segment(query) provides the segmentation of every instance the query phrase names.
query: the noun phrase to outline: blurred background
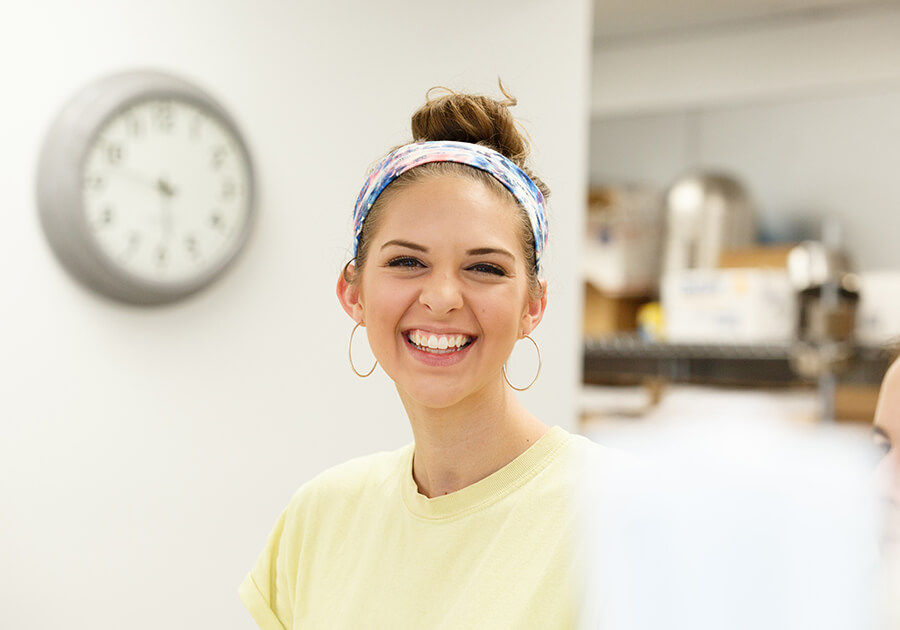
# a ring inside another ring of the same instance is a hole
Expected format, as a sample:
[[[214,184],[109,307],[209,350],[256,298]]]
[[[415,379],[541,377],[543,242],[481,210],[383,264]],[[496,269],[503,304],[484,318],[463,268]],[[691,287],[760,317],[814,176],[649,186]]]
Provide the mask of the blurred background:
[[[594,18],[589,174],[590,190],[583,267],[585,286],[585,382],[623,387],[587,387],[583,398],[585,418],[615,420],[695,409],[696,413],[733,413],[744,404],[766,404],[771,412],[810,422],[836,420],[871,422],[879,381],[889,358],[891,341],[900,331],[898,294],[900,258],[890,236],[900,228],[894,206],[900,190],[891,173],[900,155],[892,137],[899,125],[897,61],[898,3],[833,0],[626,3],[611,0],[596,4]]]
[[[345,362],[351,324],[334,298],[334,282],[350,254],[350,211],[368,167],[393,146],[409,139],[408,120],[433,85],[498,95],[497,77],[521,102],[515,111],[534,142],[534,169],[551,185],[551,239],[546,265],[551,305],[537,335],[545,370],[524,401],[544,421],[595,436],[612,426],[668,417],[747,412],[811,423],[851,420],[867,430],[890,339],[900,331],[896,248],[898,181],[892,174],[900,152],[891,137],[900,127],[900,3],[851,1],[492,0],[295,3],[266,0],[122,2],[45,0],[1,5],[0,64],[5,81],[0,162],[9,196],[0,237],[0,346],[7,361],[0,387],[0,584],[0,623],[4,628],[251,627],[236,591],[283,507],[299,485],[330,464],[405,443],[412,437],[392,384],[381,372],[361,382]],[[213,94],[236,120],[253,154],[259,189],[257,221],[247,247],[231,270],[198,295],[160,308],[116,303],[80,286],[58,264],[40,228],[34,195],[37,158],[48,127],[65,102],[84,85],[113,71],[158,69],[190,80]]]

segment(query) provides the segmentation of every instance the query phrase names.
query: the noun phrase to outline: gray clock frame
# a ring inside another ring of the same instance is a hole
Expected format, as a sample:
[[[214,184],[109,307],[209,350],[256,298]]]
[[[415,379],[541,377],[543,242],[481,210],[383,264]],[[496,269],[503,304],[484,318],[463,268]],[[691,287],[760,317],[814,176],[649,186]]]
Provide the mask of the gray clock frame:
[[[136,305],[164,304],[186,297],[209,285],[232,264],[245,245],[256,217],[256,184],[252,157],[242,134],[234,121],[216,99],[192,83],[168,73],[149,70],[123,72],[102,78],[82,88],[63,108],[49,129],[43,144],[37,168],[36,189],[40,221],[48,241],[57,258],[74,277],[88,287],[110,298]],[[102,251],[90,233],[83,206],[83,189],[85,161],[97,135],[112,118],[135,105],[153,99],[170,99],[188,103],[216,118],[234,137],[247,166],[247,218],[240,233],[215,265],[184,281],[168,283],[152,281],[135,275],[113,261]]]

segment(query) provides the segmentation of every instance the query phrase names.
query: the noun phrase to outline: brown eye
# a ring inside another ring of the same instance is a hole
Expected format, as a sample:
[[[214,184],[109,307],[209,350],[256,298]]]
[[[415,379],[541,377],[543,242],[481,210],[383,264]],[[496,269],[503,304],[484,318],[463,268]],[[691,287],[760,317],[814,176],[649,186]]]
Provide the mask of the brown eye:
[[[419,260],[413,257],[400,257],[390,260],[387,264],[388,267],[405,268],[415,268],[425,266]]]
[[[495,265],[490,264],[486,263],[480,263],[469,267],[469,270],[475,271],[481,273],[486,273],[495,275],[500,276],[507,276],[506,272],[501,268]]]

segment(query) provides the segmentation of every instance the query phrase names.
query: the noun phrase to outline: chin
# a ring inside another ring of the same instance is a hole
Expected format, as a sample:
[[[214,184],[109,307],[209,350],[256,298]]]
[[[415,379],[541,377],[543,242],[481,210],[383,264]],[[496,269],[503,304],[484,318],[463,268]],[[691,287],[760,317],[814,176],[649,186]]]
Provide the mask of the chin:
[[[446,381],[442,382],[438,378],[438,382],[430,383],[419,382],[408,388],[404,388],[397,384],[398,392],[402,397],[406,396],[417,404],[432,409],[448,409],[474,396],[485,390],[468,387],[447,388]]]
[[[444,391],[440,392],[426,391],[417,391],[411,392],[407,391],[406,394],[418,404],[431,409],[446,409],[452,407],[465,399],[456,393]]]

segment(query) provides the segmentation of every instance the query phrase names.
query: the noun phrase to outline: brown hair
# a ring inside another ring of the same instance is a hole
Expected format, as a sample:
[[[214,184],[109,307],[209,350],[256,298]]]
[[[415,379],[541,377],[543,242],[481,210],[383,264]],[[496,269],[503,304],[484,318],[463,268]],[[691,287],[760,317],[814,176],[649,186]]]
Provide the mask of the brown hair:
[[[413,142],[445,140],[478,144],[496,150],[515,163],[534,181],[546,199],[550,193],[549,188],[531,172],[526,162],[530,152],[530,145],[526,134],[521,132],[509,109],[517,104],[516,99],[508,93],[500,82],[503,101],[484,96],[454,92],[448,88],[436,87],[427,91],[425,104],[414,113],[411,120]],[[392,182],[379,197],[367,215],[360,232],[355,263],[358,272],[364,267],[368,253],[368,236],[377,229],[381,209],[391,196],[406,186],[429,176],[448,174],[456,174],[474,179],[510,199],[515,200],[502,183],[486,172],[462,164],[439,162],[419,166],[405,173]],[[521,241],[532,295],[539,296],[541,292],[537,271],[534,237],[529,219],[524,211],[519,212]],[[349,283],[354,281],[344,266],[344,277]]]

